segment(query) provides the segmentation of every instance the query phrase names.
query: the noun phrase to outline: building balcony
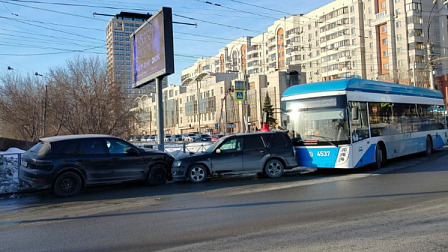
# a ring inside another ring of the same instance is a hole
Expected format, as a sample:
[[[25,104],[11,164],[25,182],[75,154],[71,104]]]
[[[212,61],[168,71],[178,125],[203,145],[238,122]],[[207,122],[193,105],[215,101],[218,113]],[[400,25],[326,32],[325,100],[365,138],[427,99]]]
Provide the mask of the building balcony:
[[[386,11],[382,11],[384,12],[377,13],[371,23],[372,26],[376,26],[387,22],[390,20],[390,16],[388,12]]]

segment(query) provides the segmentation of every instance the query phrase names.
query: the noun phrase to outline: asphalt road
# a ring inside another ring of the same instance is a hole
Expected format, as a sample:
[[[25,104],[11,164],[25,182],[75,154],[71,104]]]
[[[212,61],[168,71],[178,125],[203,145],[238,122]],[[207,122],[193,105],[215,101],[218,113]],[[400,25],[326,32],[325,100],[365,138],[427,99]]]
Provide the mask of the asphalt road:
[[[32,195],[0,200],[0,251],[152,251],[156,250],[175,251],[375,251],[448,251],[448,150],[444,149],[429,157],[417,155],[390,162],[388,167],[375,171],[366,169],[343,171],[292,172],[280,179],[275,180],[254,176],[218,178],[199,185],[183,182],[154,187],[147,187],[143,185],[124,185],[89,189],[78,196],[67,199],[57,199],[50,195]]]

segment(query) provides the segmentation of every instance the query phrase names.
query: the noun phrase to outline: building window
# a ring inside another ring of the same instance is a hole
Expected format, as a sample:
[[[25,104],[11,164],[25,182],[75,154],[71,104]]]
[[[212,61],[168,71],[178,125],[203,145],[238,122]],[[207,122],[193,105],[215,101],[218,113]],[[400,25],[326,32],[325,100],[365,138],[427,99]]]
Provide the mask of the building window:
[[[397,9],[396,8],[395,13],[397,16],[401,14],[401,9]]]
[[[401,27],[401,21],[397,21],[396,24],[397,29],[398,28]]]
[[[382,2],[384,3],[381,3],[381,8],[384,9],[386,8],[386,2]]]
[[[397,53],[400,54],[402,53],[403,49],[404,48],[400,47],[398,48],[397,49]]]
[[[373,42],[370,42],[369,44],[369,48],[373,48]]]
[[[384,64],[384,69],[389,69],[389,64],[387,63]]]
[[[352,14],[355,10],[355,7],[353,6],[350,7],[350,11]]]
[[[398,60],[398,66],[400,67],[404,65],[404,60]]]
[[[351,24],[355,24],[355,17],[351,17]]]
[[[420,12],[422,10],[421,3],[410,3],[406,4],[406,10],[417,10],[415,11]]]
[[[388,57],[388,51],[383,51],[383,57]]]
[[[382,26],[382,30],[383,34],[385,32],[387,32],[387,26]]]
[[[403,35],[399,34],[397,36],[397,41],[401,41],[402,40],[402,36]]]
[[[387,45],[388,43],[387,38],[385,39],[383,39],[382,42],[383,45]]]

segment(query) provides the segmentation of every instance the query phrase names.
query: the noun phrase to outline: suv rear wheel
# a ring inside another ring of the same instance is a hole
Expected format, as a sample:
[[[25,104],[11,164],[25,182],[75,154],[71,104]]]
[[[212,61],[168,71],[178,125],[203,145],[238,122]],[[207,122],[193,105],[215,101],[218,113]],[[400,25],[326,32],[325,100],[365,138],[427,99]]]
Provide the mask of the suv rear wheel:
[[[151,167],[149,172],[148,174],[147,181],[149,185],[160,185],[165,183],[167,179],[167,175],[166,166],[162,164],[156,164]]]
[[[54,183],[53,187],[53,191],[56,196],[61,197],[68,197],[73,196],[79,193],[82,187],[82,181],[79,175],[74,172],[66,172],[58,176]]]
[[[282,176],[284,171],[284,167],[281,161],[280,161],[276,159],[271,159],[273,160],[269,160],[265,165],[264,170],[266,175],[271,178],[278,178]]]

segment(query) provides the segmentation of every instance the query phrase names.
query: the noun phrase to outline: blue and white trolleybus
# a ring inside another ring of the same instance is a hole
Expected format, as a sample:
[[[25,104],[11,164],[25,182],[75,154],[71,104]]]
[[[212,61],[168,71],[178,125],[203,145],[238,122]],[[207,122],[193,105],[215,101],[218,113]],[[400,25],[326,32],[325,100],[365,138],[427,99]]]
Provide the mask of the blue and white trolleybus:
[[[370,164],[378,168],[385,165],[387,160],[401,156],[420,152],[424,152],[429,155],[435,149],[446,146],[447,136],[443,95],[438,91],[415,87],[361,79],[342,79],[332,81],[299,85],[288,88],[282,95],[282,125],[288,129],[294,143],[300,166],[323,168],[354,168]]]

